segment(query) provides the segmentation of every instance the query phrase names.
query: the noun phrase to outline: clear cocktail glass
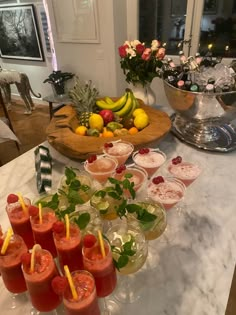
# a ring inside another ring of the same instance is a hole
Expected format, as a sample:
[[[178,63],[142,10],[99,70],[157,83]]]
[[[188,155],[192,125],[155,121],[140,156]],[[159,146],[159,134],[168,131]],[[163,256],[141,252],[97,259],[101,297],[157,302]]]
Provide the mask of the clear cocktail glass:
[[[77,224],[81,232],[82,237],[86,234],[96,234],[98,230],[102,230],[103,223],[102,219],[98,210],[90,205],[82,205],[76,207],[76,210],[69,215],[70,221],[75,223],[76,224]]]
[[[82,252],[82,245],[81,234],[80,230],[76,224],[72,222],[71,221],[69,228],[69,237],[67,237],[66,229],[65,225],[64,227],[61,231],[57,231],[57,233],[54,229],[53,235],[55,244],[57,251],[60,268],[63,273],[64,269],[64,265],[67,265],[71,271],[73,271],[83,269]]]
[[[54,292],[51,283],[53,278],[59,275],[59,272],[54,261],[53,257],[49,251],[42,249],[36,249],[34,260],[35,258],[34,270],[32,271],[30,262],[29,264],[22,263],[22,268],[27,287],[31,302],[33,306],[37,311],[42,312],[48,312],[53,311],[56,315],[55,309],[62,303],[62,298]],[[34,313],[38,314],[38,312],[34,312]]]
[[[79,270],[71,273],[72,280],[78,296],[78,299],[74,299],[71,292],[69,286],[63,295],[63,302],[65,309],[66,315],[100,315],[100,311],[99,309],[95,283],[94,278],[90,272],[83,270]]]
[[[5,254],[0,254],[0,271],[4,284],[6,288],[11,294],[11,299],[9,302],[9,308],[13,309],[17,308],[18,304],[21,298],[21,294],[27,291],[25,280],[22,272],[21,265],[21,256],[25,253],[27,253],[28,249],[22,237],[18,235],[13,234],[10,239],[8,247]],[[5,237],[3,236],[1,243],[0,250],[2,249],[3,241]]]
[[[114,293],[115,298],[119,301],[123,303],[132,303],[140,297],[137,291],[139,286],[136,286],[135,277],[135,273],[140,270],[145,263],[147,258],[148,252],[148,244],[143,233],[140,228],[135,227],[125,222],[118,224],[114,225],[107,231],[106,235],[109,240],[112,247],[112,252],[116,267],[117,267],[120,275],[118,279],[118,285]]]
[[[52,226],[57,220],[55,213],[52,209],[48,208],[42,208],[42,219],[41,223],[40,220],[39,215],[31,216],[31,224],[35,241],[35,243],[39,244],[41,247],[51,252],[52,256],[55,257],[57,256],[57,252],[54,241],[53,236]]]
[[[195,162],[190,162],[184,161],[183,162],[181,158],[181,162],[177,163],[173,160],[169,162],[168,166],[168,170],[171,175],[180,180],[184,183],[186,187],[190,185],[200,174],[202,170],[199,164]]]
[[[164,232],[166,228],[167,224],[167,220],[166,213],[164,206],[158,201],[154,201],[148,198],[143,198],[145,199],[140,199],[136,200],[127,206],[128,211],[130,209],[127,214],[127,221],[134,226],[141,229],[145,236],[146,241],[152,240],[156,239],[161,236]]]
[[[111,294],[114,290],[116,286],[117,282],[117,278],[116,271],[113,261],[111,249],[110,244],[104,239],[104,248],[105,254],[103,257],[100,245],[98,241],[91,247],[85,247],[84,245],[82,251],[83,255],[83,259],[84,269],[90,272],[94,276],[97,294],[98,298],[104,298],[104,306],[106,314],[111,314],[105,298]]]
[[[145,169],[148,174],[148,177],[151,178],[161,166],[165,163],[166,159],[166,157],[165,153],[158,149],[148,148],[145,148],[138,150],[133,153],[132,158],[135,164]]]
[[[108,156],[104,155],[99,155],[101,156],[96,156],[96,158],[91,160],[92,159],[87,159],[84,163],[84,167],[87,172],[96,180],[103,185],[107,180],[109,176],[110,178],[115,171],[118,165],[118,164],[117,160]]]
[[[119,141],[115,141],[109,142],[104,144],[103,151],[103,153],[110,157],[115,158],[118,162],[118,166],[125,164],[127,160],[132,153],[134,149],[134,148],[133,144],[127,141],[121,140],[117,140]]]
[[[28,207],[29,207],[31,203],[29,199],[27,198],[23,198],[25,206],[25,211],[22,207],[22,205],[19,200],[17,202],[9,203],[7,204],[6,209],[10,223],[15,234],[20,235],[23,239],[29,250],[33,247],[34,243],[34,239],[31,225],[30,221],[30,217],[28,211]]]

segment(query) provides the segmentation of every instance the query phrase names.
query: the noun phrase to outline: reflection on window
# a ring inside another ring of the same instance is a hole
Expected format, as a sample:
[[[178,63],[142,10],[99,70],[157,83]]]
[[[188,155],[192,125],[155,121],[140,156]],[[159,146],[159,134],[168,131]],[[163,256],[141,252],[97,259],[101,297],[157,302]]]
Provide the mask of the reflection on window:
[[[213,56],[231,57],[235,57],[236,53],[236,0],[230,0],[226,1],[222,0],[205,0],[203,13],[201,23],[200,43],[199,47],[199,51],[203,54],[210,48],[212,52]]]
[[[167,54],[178,54],[178,45],[184,38],[187,0],[144,0],[140,0],[139,3],[139,37],[140,41],[150,41],[153,39],[158,39],[166,43]]]

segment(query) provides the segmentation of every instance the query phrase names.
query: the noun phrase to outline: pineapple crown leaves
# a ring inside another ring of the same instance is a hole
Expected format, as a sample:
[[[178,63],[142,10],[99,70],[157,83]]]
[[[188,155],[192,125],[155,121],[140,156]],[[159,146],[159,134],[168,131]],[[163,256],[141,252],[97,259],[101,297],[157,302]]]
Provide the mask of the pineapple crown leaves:
[[[99,95],[99,91],[92,85],[92,81],[90,80],[86,82],[81,81],[77,75],[75,78],[75,86],[70,90],[68,94],[72,102],[74,107],[78,113],[83,112],[92,112],[96,104],[96,99]]]

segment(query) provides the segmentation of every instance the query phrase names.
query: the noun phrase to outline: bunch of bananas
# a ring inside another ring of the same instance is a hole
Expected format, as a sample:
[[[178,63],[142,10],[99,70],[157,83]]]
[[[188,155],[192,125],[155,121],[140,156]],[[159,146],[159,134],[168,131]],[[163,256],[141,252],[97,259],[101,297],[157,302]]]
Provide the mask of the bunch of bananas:
[[[126,90],[125,94],[120,97],[119,99],[114,102],[111,98],[107,96],[102,100],[98,100],[97,99],[96,104],[100,109],[104,109],[111,110],[118,116],[122,118],[125,117],[130,117],[135,109],[139,107],[139,103],[137,99],[135,97],[131,89],[126,89]]]

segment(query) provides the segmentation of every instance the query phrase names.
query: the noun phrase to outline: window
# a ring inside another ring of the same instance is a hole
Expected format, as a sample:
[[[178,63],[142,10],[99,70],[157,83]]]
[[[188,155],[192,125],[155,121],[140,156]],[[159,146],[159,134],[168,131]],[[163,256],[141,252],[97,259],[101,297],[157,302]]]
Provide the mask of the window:
[[[205,54],[210,49],[214,56],[219,56],[229,58],[236,56],[236,0],[171,0],[138,0],[139,16],[139,39],[142,41],[149,41],[156,38],[166,43],[167,54],[172,55],[177,55],[181,45],[186,55],[194,55],[198,50],[201,54]]]

